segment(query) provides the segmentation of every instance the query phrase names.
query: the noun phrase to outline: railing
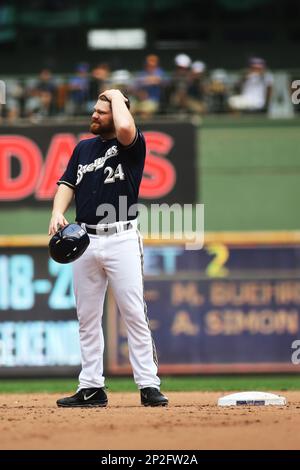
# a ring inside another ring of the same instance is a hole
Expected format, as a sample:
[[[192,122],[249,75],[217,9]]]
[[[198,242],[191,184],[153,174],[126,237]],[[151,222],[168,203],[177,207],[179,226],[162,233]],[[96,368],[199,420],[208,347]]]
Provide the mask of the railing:
[[[229,97],[239,93],[237,86],[243,72],[237,71],[214,70],[198,75],[191,75],[190,71],[185,76],[179,77],[173,72],[165,73],[155,90],[140,78],[139,72],[131,72],[124,70],[109,72],[104,66],[100,70],[101,78],[93,70],[91,73],[83,72],[71,75],[58,74],[52,75],[50,71],[44,70],[40,75],[0,76],[1,81],[4,85],[5,91],[5,104],[0,106],[0,119],[2,123],[14,123],[19,120],[26,119],[35,122],[54,118],[65,119],[89,116],[92,112],[98,93],[108,88],[118,88],[127,93],[131,101],[133,114],[142,118],[170,115],[181,116],[189,115],[196,116],[201,116],[209,114],[226,114],[232,111],[229,105]],[[276,78],[283,75],[286,77],[287,101],[292,93],[292,81],[297,79],[300,75],[297,70],[285,72],[277,71],[272,75]],[[267,114],[269,104],[266,99],[265,107],[257,111],[262,114]],[[300,106],[292,104],[293,113],[299,113]]]

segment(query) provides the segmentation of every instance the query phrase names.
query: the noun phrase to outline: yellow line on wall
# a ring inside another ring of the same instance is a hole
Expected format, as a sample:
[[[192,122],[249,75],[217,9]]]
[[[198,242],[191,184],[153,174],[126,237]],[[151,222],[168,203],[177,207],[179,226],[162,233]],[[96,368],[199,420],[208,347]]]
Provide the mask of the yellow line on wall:
[[[228,231],[224,232],[205,232],[205,245],[214,244],[223,244],[231,246],[260,245],[295,245],[300,244],[300,231],[251,231],[243,232]],[[0,236],[0,247],[47,247],[50,239],[47,235],[40,235],[34,234],[32,235],[5,235]],[[183,245],[186,243],[191,243],[191,239],[185,240],[177,236],[172,239],[162,239],[158,236],[150,238],[144,237],[144,241],[145,245],[155,246],[162,245]]]

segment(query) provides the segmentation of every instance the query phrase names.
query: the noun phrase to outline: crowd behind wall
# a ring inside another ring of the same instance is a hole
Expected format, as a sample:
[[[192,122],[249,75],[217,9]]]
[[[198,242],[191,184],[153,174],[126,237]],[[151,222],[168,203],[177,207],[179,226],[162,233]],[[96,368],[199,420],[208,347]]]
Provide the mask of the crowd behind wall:
[[[273,75],[268,69],[265,60],[259,57],[250,57],[247,64],[234,74],[222,69],[209,70],[204,61],[194,60],[185,53],[175,55],[173,71],[166,71],[155,53],[147,55],[140,71],[112,70],[109,63],[101,62],[93,66],[84,62],[76,64],[73,73],[68,76],[53,74],[50,69],[43,69],[38,76],[25,78],[9,77],[5,79],[6,91],[6,103],[0,107],[0,121],[12,123],[24,118],[37,122],[53,116],[64,118],[90,115],[98,95],[107,88],[120,88],[130,97],[133,114],[142,118],[150,118],[156,115],[174,114],[179,115],[204,115],[210,113],[266,113],[272,95]]]

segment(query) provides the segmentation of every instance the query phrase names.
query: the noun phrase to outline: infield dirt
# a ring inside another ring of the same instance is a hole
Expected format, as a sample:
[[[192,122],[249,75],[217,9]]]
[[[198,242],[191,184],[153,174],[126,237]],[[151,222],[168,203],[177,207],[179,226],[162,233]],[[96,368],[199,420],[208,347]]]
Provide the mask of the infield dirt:
[[[56,399],[62,395],[52,394],[0,394],[0,449],[134,449],[157,450],[204,449],[300,449],[299,431],[300,427],[300,392],[272,392],[287,396],[288,404],[284,407],[243,407],[221,408],[217,406],[217,399],[223,394],[207,392],[195,392],[167,393],[170,400],[169,408],[145,408],[140,405],[138,393],[109,393],[109,404],[107,408],[82,409],[67,409],[57,408]]]

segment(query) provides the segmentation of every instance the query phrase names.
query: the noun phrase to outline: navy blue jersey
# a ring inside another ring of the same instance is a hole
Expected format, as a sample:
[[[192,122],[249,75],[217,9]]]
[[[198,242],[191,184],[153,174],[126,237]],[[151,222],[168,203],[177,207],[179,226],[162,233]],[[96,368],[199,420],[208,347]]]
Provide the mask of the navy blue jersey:
[[[140,130],[137,129],[135,138],[131,145],[124,147],[116,138],[104,140],[99,136],[79,142],[75,148],[64,173],[57,184],[65,184],[75,190],[76,214],[76,221],[94,225],[101,221],[110,222],[135,219],[138,211],[131,213],[123,210],[126,206],[128,210],[138,202],[138,195],[144,167],[146,151],[145,140]],[[106,204],[113,206],[116,216],[112,216],[113,212],[103,212]],[[121,211],[119,206],[120,195],[123,202]],[[98,216],[96,213],[98,208]]]

